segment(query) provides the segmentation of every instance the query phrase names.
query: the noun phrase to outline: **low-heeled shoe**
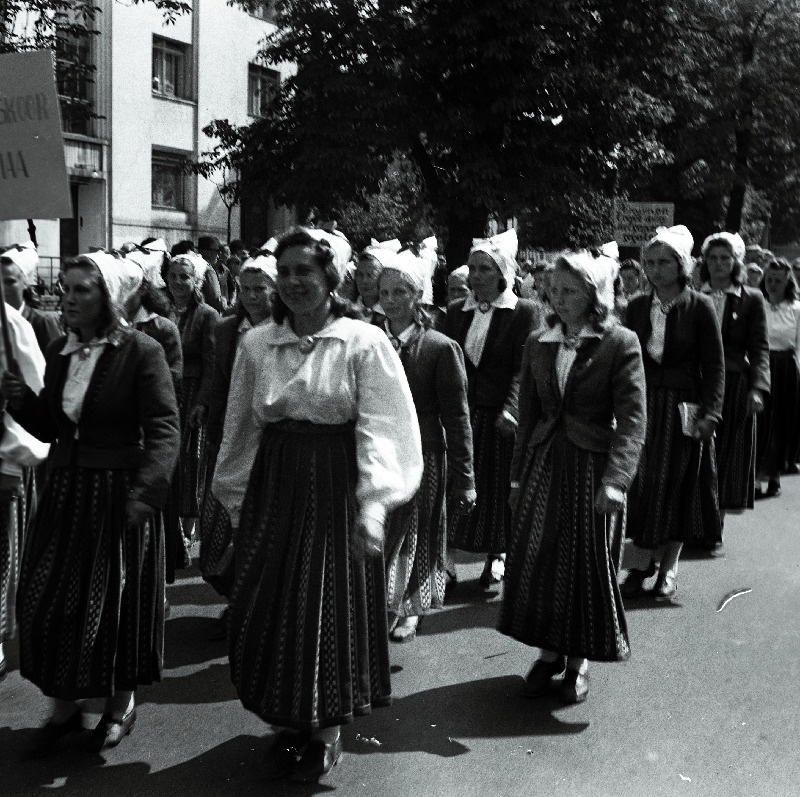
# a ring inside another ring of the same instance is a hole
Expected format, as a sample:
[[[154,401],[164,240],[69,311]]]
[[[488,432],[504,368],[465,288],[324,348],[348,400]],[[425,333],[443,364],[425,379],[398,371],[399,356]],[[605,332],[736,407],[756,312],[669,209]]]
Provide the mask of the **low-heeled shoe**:
[[[655,566],[652,561],[646,570],[630,569],[625,580],[620,586],[620,592],[623,597],[631,598],[643,596],[646,592],[643,586],[644,581],[655,573]]]
[[[781,493],[781,486],[779,482],[774,481],[770,481],[767,488],[766,493],[766,497],[778,497]]]
[[[289,777],[293,772],[299,756],[308,743],[311,736],[310,732],[280,731],[266,750],[264,757],[264,769],[262,773],[267,780],[276,780]]]
[[[137,717],[135,706],[120,720],[115,720],[112,715],[107,713],[102,716],[98,724],[90,735],[87,744],[87,749],[92,752],[99,752],[104,749],[115,747],[128,735],[133,731]]]
[[[54,750],[60,741],[68,736],[79,733],[83,730],[83,711],[77,710],[66,722],[60,723],[49,721],[42,727],[36,730],[33,740],[23,754],[24,758],[34,758],[46,755]]]
[[[521,693],[523,697],[534,698],[540,697],[549,691],[551,684],[551,679],[563,673],[565,666],[565,660],[562,655],[557,660],[550,662],[540,659],[535,662],[525,679],[525,686]]]
[[[320,739],[312,739],[308,744],[305,751],[296,766],[292,775],[292,780],[305,783],[316,782],[330,771],[340,761],[342,754],[342,747],[341,736],[334,743],[326,743]]]
[[[586,700],[589,692],[588,676],[577,671],[567,668],[565,675],[559,691],[560,695],[562,701],[568,704],[575,704],[580,703]]]
[[[677,581],[675,576],[669,575],[659,577],[655,586],[654,585],[653,593],[656,600],[664,601],[672,599],[677,591]]]

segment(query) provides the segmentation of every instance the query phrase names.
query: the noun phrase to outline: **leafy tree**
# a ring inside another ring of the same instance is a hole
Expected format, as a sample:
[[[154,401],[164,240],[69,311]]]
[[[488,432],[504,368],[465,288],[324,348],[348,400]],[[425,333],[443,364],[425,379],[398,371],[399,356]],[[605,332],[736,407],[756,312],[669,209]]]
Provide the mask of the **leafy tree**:
[[[212,129],[225,142],[229,161],[250,179],[268,185],[279,202],[328,211],[362,194],[375,194],[395,153],[402,152],[414,161],[421,174],[426,197],[447,233],[446,252],[450,265],[462,263],[472,236],[482,232],[491,213],[504,218],[533,203],[543,205],[563,187],[575,195],[575,209],[592,192],[610,199],[642,181],[656,165],[670,160],[659,136],[674,114],[669,102],[661,99],[670,83],[664,67],[679,58],[682,45],[669,31],[669,0],[643,4],[636,0],[494,0],[286,0],[278,3],[278,31],[267,40],[262,57],[272,63],[293,62],[297,73],[286,81],[265,118],[241,129],[219,121]]]

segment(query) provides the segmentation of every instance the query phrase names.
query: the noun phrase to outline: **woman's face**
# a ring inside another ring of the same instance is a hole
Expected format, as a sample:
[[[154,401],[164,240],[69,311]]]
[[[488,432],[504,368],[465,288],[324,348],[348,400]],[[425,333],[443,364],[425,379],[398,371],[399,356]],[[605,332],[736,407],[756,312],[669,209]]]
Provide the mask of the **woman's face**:
[[[101,322],[105,301],[102,290],[95,277],[93,271],[87,268],[77,267],[70,269],[61,275],[61,283],[63,287],[63,308],[66,321],[69,327],[82,330],[86,329],[97,330]]]
[[[381,271],[381,266],[374,258],[367,256],[359,259],[355,272],[355,280],[359,295],[364,305],[370,307],[378,302],[378,281]]]
[[[315,261],[313,250],[303,246],[294,246],[284,251],[277,263],[277,278],[276,287],[281,300],[294,315],[307,315],[313,313],[329,300],[330,293],[324,271]]]
[[[764,284],[769,295],[774,301],[782,300],[785,295],[786,287],[789,277],[789,273],[779,268],[771,267],[767,267],[764,277]]]
[[[447,293],[448,303],[461,299],[465,299],[469,295],[470,291],[466,275],[451,273],[448,278],[447,285]]]
[[[384,270],[379,279],[379,300],[382,308],[389,321],[412,321],[417,302],[421,297],[422,292],[417,290],[400,274],[393,270]]]
[[[169,289],[174,298],[178,300],[186,300],[194,292],[197,285],[197,280],[194,267],[188,263],[179,261],[170,265],[167,278]]]
[[[735,265],[735,260],[730,249],[724,245],[714,245],[708,249],[705,257],[705,261],[708,268],[711,283],[714,285],[727,286],[730,282],[731,274]]]
[[[260,271],[246,271],[239,276],[240,300],[249,317],[262,319],[269,315],[270,309],[270,297],[274,290],[274,285],[268,275]]]
[[[549,294],[553,308],[563,323],[569,326],[575,326],[588,321],[591,309],[591,296],[585,282],[578,276],[563,268],[558,268],[552,274]]]
[[[23,296],[26,285],[25,280],[19,267],[12,263],[3,263],[1,267],[4,291],[5,297],[5,301],[15,309],[19,309],[23,303]]]
[[[479,251],[471,254],[468,261],[470,284],[477,300],[491,302],[500,295],[499,283],[502,275],[494,260],[487,253]]]
[[[662,244],[655,244],[644,253],[643,264],[646,276],[656,290],[661,291],[675,289],[679,284],[680,266],[676,257],[670,248]]]

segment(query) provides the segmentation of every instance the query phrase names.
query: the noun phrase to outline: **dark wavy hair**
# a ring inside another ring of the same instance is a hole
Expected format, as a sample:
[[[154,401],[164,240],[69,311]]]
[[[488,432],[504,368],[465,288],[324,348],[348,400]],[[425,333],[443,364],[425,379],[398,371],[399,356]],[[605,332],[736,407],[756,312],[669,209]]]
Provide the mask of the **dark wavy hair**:
[[[421,296],[414,301],[413,319],[415,323],[427,329],[433,328],[434,322],[431,316],[423,306]],[[390,267],[383,270],[378,277],[378,287],[380,290],[380,281],[386,272],[393,272],[401,276],[406,283],[415,291],[419,291],[419,287],[417,286],[409,275],[402,271]]]
[[[733,285],[740,286],[746,282],[746,270],[743,259],[737,258],[734,253],[731,245],[725,237],[721,236],[711,236],[707,241],[704,247],[704,253],[700,259],[699,272],[701,283],[705,283],[710,281],[710,274],[706,259],[709,252],[716,247],[723,247],[727,249],[734,260],[734,264],[731,273],[731,282]]]
[[[341,281],[341,276],[335,262],[334,251],[326,241],[316,239],[305,227],[295,227],[290,229],[280,237],[274,255],[279,265],[282,255],[290,248],[299,247],[309,249],[312,253],[312,260],[323,271],[330,296],[330,312],[335,317],[343,317],[360,318],[359,312],[351,303],[337,294],[336,289]],[[292,312],[285,304],[276,289],[272,299],[271,315],[276,323],[282,324],[285,319],[293,320]]]
[[[69,258],[62,263],[61,271],[64,275],[73,270],[80,269],[88,272],[92,283],[99,287],[103,301],[99,323],[95,331],[96,336],[101,337],[111,333],[119,326],[123,313],[122,308],[112,301],[105,282],[99,269],[92,259],[84,255],[73,258]],[[79,332],[74,327],[72,331]]]
[[[761,280],[760,285],[762,293],[767,301],[769,301],[769,296],[766,287],[766,271],[771,268],[786,272],[788,276],[783,299],[786,301],[794,301],[797,299],[798,289],[791,266],[788,261],[783,258],[772,258],[763,266],[764,270],[764,275]]]

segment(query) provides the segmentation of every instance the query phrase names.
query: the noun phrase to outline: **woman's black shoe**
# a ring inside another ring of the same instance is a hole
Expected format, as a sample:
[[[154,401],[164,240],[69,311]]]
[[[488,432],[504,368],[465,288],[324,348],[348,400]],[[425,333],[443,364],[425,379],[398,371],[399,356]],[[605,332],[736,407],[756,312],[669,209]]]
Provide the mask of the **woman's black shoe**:
[[[766,493],[766,497],[778,497],[781,493],[781,486],[779,482],[775,480],[770,480],[767,489]]]
[[[292,780],[299,782],[311,783],[316,782],[330,771],[339,761],[342,755],[342,749],[341,736],[335,742],[328,744],[320,739],[312,739],[308,744],[304,753],[297,764],[292,775]]]
[[[269,780],[277,780],[289,777],[293,772],[302,749],[308,744],[311,734],[306,732],[281,731],[274,739],[265,754],[264,763],[265,767],[264,776]]]

